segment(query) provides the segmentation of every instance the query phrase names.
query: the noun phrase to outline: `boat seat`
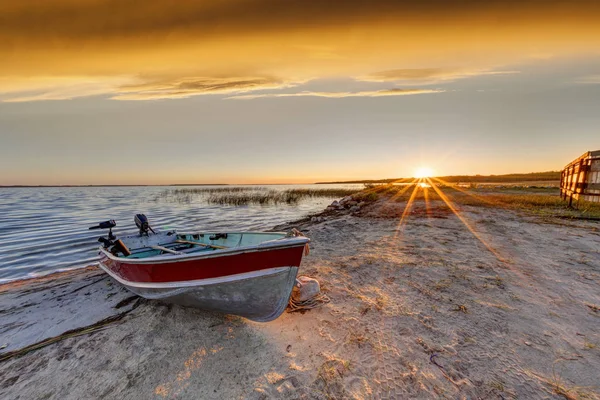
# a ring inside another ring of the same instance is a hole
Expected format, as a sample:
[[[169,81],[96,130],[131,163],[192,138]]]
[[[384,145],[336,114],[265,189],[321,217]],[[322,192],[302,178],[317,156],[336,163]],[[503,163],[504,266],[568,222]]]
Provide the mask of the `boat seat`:
[[[131,256],[131,251],[120,239],[115,241],[114,245],[112,250],[116,253],[120,252],[121,253],[126,257]]]

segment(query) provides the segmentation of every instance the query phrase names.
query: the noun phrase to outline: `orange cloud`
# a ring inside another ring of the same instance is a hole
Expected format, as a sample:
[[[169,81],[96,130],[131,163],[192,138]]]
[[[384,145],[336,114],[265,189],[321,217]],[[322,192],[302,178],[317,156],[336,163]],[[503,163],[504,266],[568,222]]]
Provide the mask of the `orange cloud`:
[[[130,2],[118,0],[22,0],[0,2],[0,101],[55,100],[102,94],[121,100],[179,98],[205,94],[230,94],[291,87],[312,78],[355,77],[360,80],[414,85],[437,84],[478,76],[517,73],[492,69],[498,65],[514,65],[537,55],[551,54],[558,58],[600,53],[600,1],[530,0],[526,2],[492,0],[451,2],[443,0],[405,1],[392,0],[296,1],[264,0],[195,0]],[[62,80],[62,85],[50,87],[44,82],[35,87],[31,82],[43,79]]]
[[[510,29],[522,24],[533,25],[551,20],[559,26],[563,23],[589,23],[600,14],[600,4],[594,1],[530,0],[526,2],[511,0],[466,0],[458,2],[443,0],[375,0],[367,2],[360,0],[336,0],[331,1],[309,0],[299,2],[272,0],[223,0],[218,2],[206,0],[179,0],[175,2],[163,0],[146,0],[142,2],[131,2],[115,0],[21,0],[0,3],[0,35],[9,39],[3,46],[43,43],[55,48],[83,41],[107,41],[134,38],[142,42],[147,38],[183,32],[204,39],[243,33],[324,30],[343,26],[357,28],[365,25],[388,24],[400,21],[409,26],[424,24],[428,27],[477,23],[490,29],[505,27]],[[482,33],[474,31],[471,36]]]
[[[358,80],[373,82],[397,82],[403,84],[431,84],[445,82],[450,82],[462,79],[479,76],[500,75],[516,74],[520,71],[511,71],[476,69],[454,68],[414,68],[410,69],[399,69],[382,71],[355,78]]]
[[[151,82],[141,84],[121,86],[116,91],[119,93],[111,98],[117,100],[147,100],[185,98],[198,95],[242,93],[259,90],[291,88],[298,85],[302,81],[285,81],[274,78],[260,77],[241,77],[219,78],[199,77],[201,78],[183,78],[165,81]]]
[[[396,96],[401,96],[423,94],[441,93],[445,90],[433,89],[389,89],[385,90],[350,92],[309,92],[307,91],[295,93],[280,93],[258,94],[241,95],[228,97],[227,99],[240,99],[245,100],[261,98],[299,97],[316,97],[335,98],[358,97],[373,97]]]

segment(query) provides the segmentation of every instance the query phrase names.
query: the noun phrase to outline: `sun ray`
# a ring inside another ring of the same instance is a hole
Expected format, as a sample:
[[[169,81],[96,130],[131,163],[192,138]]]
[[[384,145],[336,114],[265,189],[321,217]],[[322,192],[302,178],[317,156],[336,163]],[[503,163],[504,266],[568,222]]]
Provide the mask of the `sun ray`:
[[[431,220],[431,211],[429,197],[429,188],[425,187],[427,188],[423,188],[424,193],[424,197],[426,212],[428,220]]]
[[[445,181],[440,178],[432,178],[434,177],[430,178],[444,185],[451,187],[455,190],[474,198],[482,202],[490,205],[494,204],[493,202],[489,200],[484,198],[483,196],[479,196],[472,193],[457,186],[458,185],[453,185]]]
[[[367,194],[374,193],[379,193],[385,190],[390,186],[399,183],[405,183],[412,180],[413,180],[414,183],[414,178],[403,178],[392,181],[391,183],[375,185],[373,187],[364,189],[363,193]]]
[[[414,184],[414,188],[406,204],[399,222],[396,229],[396,235],[397,235],[404,224],[404,222],[406,218],[412,207],[414,200],[419,189],[421,189],[418,183],[422,180],[420,180]],[[406,187],[405,190],[406,192]]]
[[[501,262],[505,263],[507,261],[495,249],[480,236],[464,217],[460,213],[445,194],[431,181],[428,177],[427,179],[440,198],[443,200],[450,209],[459,219],[465,226],[474,237],[479,241]]]
[[[398,190],[395,194],[390,197],[389,202],[395,201],[399,198],[410,189],[413,185],[417,185],[418,181],[417,179],[412,179],[412,181],[407,183],[405,187],[400,190]]]

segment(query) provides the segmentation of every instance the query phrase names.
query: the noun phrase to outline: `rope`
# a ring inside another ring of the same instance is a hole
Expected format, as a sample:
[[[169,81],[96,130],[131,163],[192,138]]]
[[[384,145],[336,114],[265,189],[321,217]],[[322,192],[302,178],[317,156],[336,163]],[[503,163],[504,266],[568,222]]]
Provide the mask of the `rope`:
[[[295,228],[292,228],[287,234],[286,236],[289,237],[306,237],[302,232]]]
[[[311,298],[304,301],[297,301],[290,297],[288,308],[288,312],[294,312],[304,310],[308,310],[316,308],[322,306],[322,305],[331,302],[328,296],[322,293],[319,293]]]
[[[293,228],[287,233],[286,237],[307,237],[302,232],[295,228]],[[310,253],[310,248],[308,243],[307,242],[304,248],[304,256],[308,256]]]

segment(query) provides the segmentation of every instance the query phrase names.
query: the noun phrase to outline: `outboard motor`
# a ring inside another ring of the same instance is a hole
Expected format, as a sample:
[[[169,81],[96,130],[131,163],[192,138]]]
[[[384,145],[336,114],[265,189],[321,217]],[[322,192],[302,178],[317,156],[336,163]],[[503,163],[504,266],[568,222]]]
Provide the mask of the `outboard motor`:
[[[98,242],[103,243],[105,250],[110,248],[110,252],[115,255],[121,253],[126,256],[132,255],[130,251],[121,240],[118,240],[116,236],[112,232],[112,228],[116,226],[115,220],[107,220],[109,221],[102,222],[95,226],[89,227],[89,230],[100,229],[109,229],[108,238],[102,237],[98,237]]]
[[[89,230],[100,229],[109,229],[108,238],[101,237],[97,240],[102,243],[103,243],[106,248],[113,244],[113,242],[116,238],[112,232],[112,228],[116,226],[116,224],[115,220],[107,220],[109,221],[102,222],[95,226],[89,227]]]
[[[139,230],[140,235],[148,235],[150,230],[152,233],[156,233],[155,232],[151,227],[149,224],[148,218],[143,214],[136,214],[134,218],[135,223]]]

